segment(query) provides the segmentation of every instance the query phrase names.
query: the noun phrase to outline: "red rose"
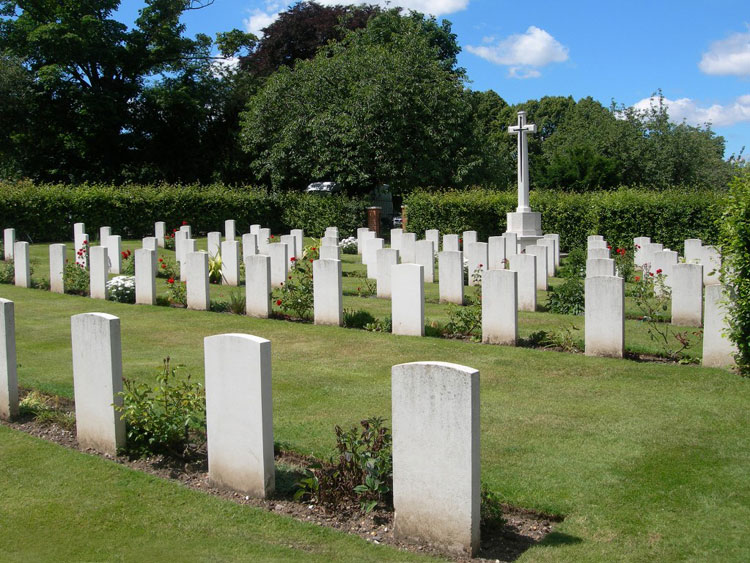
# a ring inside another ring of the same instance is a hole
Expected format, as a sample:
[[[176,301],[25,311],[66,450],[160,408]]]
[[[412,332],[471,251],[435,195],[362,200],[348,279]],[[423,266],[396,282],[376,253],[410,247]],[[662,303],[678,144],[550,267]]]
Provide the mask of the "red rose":
[[[635,279],[636,282],[639,282],[641,278],[638,276],[636,276]]]
[[[655,275],[653,274],[655,273],[651,272],[648,274],[652,277]]]
[[[316,247],[311,247],[311,251],[316,251]]]
[[[612,249],[611,245],[608,245],[607,247],[610,251]]]
[[[482,266],[484,265],[480,263],[478,266],[480,268],[484,267]]]
[[[188,225],[187,221],[183,220],[182,223],[183,227],[184,226]]]
[[[282,300],[279,299],[276,301],[276,305],[279,306],[282,304]]]
[[[168,284],[172,284],[174,283],[174,279],[170,277],[167,281]]]
[[[290,260],[291,262],[295,262],[296,261],[296,257],[291,257]]]
[[[159,258],[158,260],[159,262],[163,262],[163,258]]]
[[[662,273],[662,269],[657,269],[656,272],[656,274],[660,274]]]
[[[162,263],[161,267],[164,269],[166,269],[167,266],[165,266],[167,265]]]

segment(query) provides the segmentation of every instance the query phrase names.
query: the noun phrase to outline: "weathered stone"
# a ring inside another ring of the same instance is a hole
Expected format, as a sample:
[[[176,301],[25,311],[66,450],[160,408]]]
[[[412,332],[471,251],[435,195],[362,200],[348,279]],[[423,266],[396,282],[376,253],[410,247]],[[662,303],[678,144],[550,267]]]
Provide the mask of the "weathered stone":
[[[377,280],[377,297],[391,299],[391,276],[392,266],[398,265],[399,255],[399,251],[395,249],[389,248],[387,249],[381,249],[376,252],[377,271],[378,275]]]
[[[340,260],[314,260],[313,265],[314,316],[314,324],[342,326],[343,322],[342,275],[342,264]]]
[[[605,258],[595,258],[586,260],[586,277],[614,276],[616,275],[615,268],[615,262],[613,259]]]
[[[425,231],[425,240],[433,241],[433,247],[436,254],[439,250],[440,236],[439,230],[435,229],[429,229]]]
[[[736,345],[727,337],[726,332],[729,327],[727,315],[727,304],[728,298],[726,289],[723,285],[713,284],[705,286],[705,300],[702,365],[706,367],[731,367],[735,365],[734,355],[737,350]]]
[[[14,302],[0,297],[0,420],[10,420],[18,415],[19,411],[18,383],[17,378],[17,362],[15,336]]]
[[[679,263],[672,266],[670,279],[672,288],[671,303],[671,323],[675,325],[702,327],[703,299],[703,265],[691,263]]]
[[[481,285],[481,276],[488,268],[488,243],[470,242],[468,244],[464,243],[464,254],[466,257],[468,265],[468,286]],[[479,279],[475,281],[475,272],[479,271]]]
[[[505,240],[504,236],[494,236],[488,238],[488,269],[506,269]]]
[[[546,291],[548,286],[548,262],[549,248],[545,246],[535,245],[526,246],[526,253],[537,257],[536,266],[536,289]]]
[[[590,277],[585,280],[585,354],[589,356],[623,357],[624,351],[624,281],[621,277],[603,276]]]
[[[418,336],[424,336],[424,271],[421,265],[414,264],[400,264],[391,267],[392,317],[392,334]]]
[[[158,247],[158,242],[156,237],[144,237],[142,240],[142,248],[146,249],[151,250],[157,251]]]
[[[157,239],[157,243],[159,247],[164,248],[165,246],[165,242],[166,226],[165,222],[160,221],[155,223],[155,238]]]
[[[106,286],[108,279],[108,248],[101,246],[95,246],[90,249],[90,262],[91,260],[89,275],[90,273],[90,297],[96,299],[107,299],[107,290]]]
[[[268,249],[271,260],[271,280],[272,288],[277,288],[282,286],[287,280],[289,264],[290,264],[288,246],[283,243],[274,243],[268,245]]]
[[[210,306],[208,256],[207,252],[188,252],[186,258],[187,282],[186,292],[187,294],[187,308],[197,310],[208,310]]]
[[[610,250],[604,246],[604,248],[598,247],[589,247],[587,251],[587,260],[596,259],[610,259]]]
[[[222,268],[222,283],[228,286],[235,287],[239,286],[240,282],[240,243],[236,240],[226,240],[221,242]]]
[[[335,238],[338,242],[339,236],[339,232],[337,227],[327,227],[325,231],[324,236],[325,237]]]
[[[403,265],[407,263],[412,264],[416,263],[416,234],[414,233],[404,232],[402,236],[399,249],[401,261]]]
[[[699,262],[701,258],[702,248],[702,243],[701,239],[696,239],[686,239],[684,242],[684,254],[685,262],[690,263],[695,263]]]
[[[518,301],[518,291],[517,272],[503,269],[491,269],[484,273],[482,284],[482,342],[492,344],[499,344],[515,346],[518,338],[518,323],[517,319]]]
[[[156,293],[155,280],[157,265],[157,251],[143,248],[135,251],[134,263],[135,269],[135,300],[136,304],[154,305],[156,302]]]
[[[463,301],[464,281],[463,252],[459,251],[444,251],[438,254],[439,288],[440,303],[454,303],[462,305]],[[445,237],[444,239],[444,248],[445,246]]]
[[[435,243],[431,240],[422,240],[416,242],[415,249],[415,262],[423,267],[425,283],[434,283],[435,259]]]
[[[271,260],[270,256],[258,254],[245,257],[246,297],[246,315],[261,318],[268,318],[271,311],[270,293],[271,295]]]
[[[66,244],[53,244],[49,246],[50,280],[50,291],[56,293],[64,294],[64,275],[66,259]]]
[[[7,261],[14,259],[14,247],[16,239],[15,229],[11,228],[5,228],[4,231],[4,259]]]
[[[319,249],[319,255],[320,259],[329,260],[340,260],[340,250],[338,246],[321,246]]]
[[[224,225],[225,241],[236,241],[236,224],[235,220],[229,219],[225,221]]]
[[[536,311],[536,281],[537,257],[532,254],[516,254],[509,257],[509,269],[518,273],[517,281],[518,295],[518,311]]]
[[[321,248],[325,246],[332,247],[338,247],[339,242],[337,238],[335,237],[322,237],[321,240]]]
[[[455,234],[447,234],[443,236],[443,251],[460,251],[459,235]]]

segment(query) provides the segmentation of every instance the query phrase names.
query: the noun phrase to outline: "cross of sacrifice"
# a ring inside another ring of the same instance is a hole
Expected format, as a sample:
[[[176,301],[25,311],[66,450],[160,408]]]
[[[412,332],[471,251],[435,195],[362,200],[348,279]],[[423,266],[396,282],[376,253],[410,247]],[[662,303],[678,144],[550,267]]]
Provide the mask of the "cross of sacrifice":
[[[530,212],[529,199],[529,181],[528,152],[527,133],[536,133],[536,124],[526,124],[526,111],[518,111],[518,124],[514,126],[509,126],[508,133],[518,135],[518,170],[517,174],[518,182],[518,203],[517,212]]]

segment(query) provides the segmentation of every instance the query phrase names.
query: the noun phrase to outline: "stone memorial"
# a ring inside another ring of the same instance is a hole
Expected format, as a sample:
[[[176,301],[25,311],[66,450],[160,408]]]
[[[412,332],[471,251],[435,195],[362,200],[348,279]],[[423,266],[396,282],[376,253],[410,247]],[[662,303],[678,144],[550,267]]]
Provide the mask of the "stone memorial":
[[[343,326],[342,271],[342,264],[340,260],[315,260],[313,263],[314,325],[326,325]]]
[[[16,239],[15,229],[11,228],[5,228],[4,231],[4,260],[8,261],[14,259],[14,247]]]
[[[515,346],[518,338],[518,291],[517,272],[503,269],[491,269],[484,273],[482,285],[482,342],[490,344],[498,344]]]
[[[135,300],[136,304],[141,304],[152,305],[156,304],[156,290],[155,281],[157,266],[157,254],[156,250],[142,248],[135,250],[134,262],[135,270]]]
[[[340,260],[340,250],[338,246],[321,246],[319,249],[319,255],[320,259],[331,260]]]
[[[461,251],[459,240],[459,235],[455,234],[447,234],[443,236],[443,251]]]
[[[187,253],[185,265],[186,265],[187,275],[186,291],[187,295],[187,308],[195,310],[209,310],[210,306],[208,256],[206,252],[198,252],[194,251]]]
[[[526,123],[526,112],[519,110],[517,124],[508,128],[508,133],[517,135],[517,167],[518,205],[516,211],[507,214],[507,232],[517,234],[517,241],[521,251],[531,244],[536,244],[536,240],[542,236],[541,223],[541,213],[531,211],[529,200],[529,186],[528,147],[527,134],[536,132],[536,125]],[[506,249],[506,255],[510,254]]]
[[[324,233],[324,237],[326,237],[335,238],[338,242],[339,236],[339,232],[337,227],[327,227]]]
[[[686,239],[684,242],[684,254],[685,262],[690,263],[697,263],[701,260],[702,247],[702,243],[701,239],[691,238],[693,239]]]
[[[639,268],[642,267],[645,260],[645,246],[651,243],[650,237],[636,237],[633,239],[634,249],[635,247],[634,256],[634,265]]]
[[[549,277],[553,277],[556,272],[555,251],[556,243],[554,239],[548,238],[546,236],[538,240],[537,245],[542,246],[547,248],[547,272]]]
[[[624,351],[624,281],[621,277],[603,276],[589,277],[585,280],[585,352],[586,356],[623,357]]]
[[[8,421],[15,417],[19,414],[19,405],[17,371],[17,363],[15,333],[14,302],[0,297],[0,419]]]
[[[212,231],[207,234],[207,252],[210,257],[216,257],[220,255],[221,249],[221,232],[217,231]]]
[[[505,249],[506,259],[510,259],[511,256],[518,254],[518,238],[516,233],[510,232],[506,232],[503,236],[505,240]]]
[[[474,243],[478,242],[478,235],[476,231],[470,230],[472,231],[464,231],[462,234],[462,249],[465,253],[468,249],[468,245]]]
[[[505,252],[505,236],[493,236],[488,238],[488,269],[505,269],[505,261],[506,257]]]
[[[532,312],[536,310],[537,261],[537,257],[532,254],[517,254],[509,257],[509,269],[518,273],[517,280],[518,310]]]
[[[536,289],[546,291],[548,288],[548,265],[549,247],[538,245],[530,245],[525,248],[527,254],[536,256]]]
[[[421,240],[416,242],[415,249],[415,263],[423,267],[425,283],[434,283],[435,259],[435,243],[431,240]]]
[[[399,250],[402,237],[404,232],[402,228],[395,228],[390,231],[391,236],[390,241],[390,248],[392,249]]]
[[[357,248],[358,254],[361,255],[363,254],[364,246],[364,242],[365,238],[369,237],[371,232],[368,227],[361,227],[356,230]],[[372,233],[372,238],[375,238],[375,233]]]
[[[156,240],[157,238],[157,243],[159,247],[164,248],[165,246],[166,225],[165,222],[160,221],[155,223],[155,230],[154,228],[155,235]]]
[[[337,238],[335,237],[322,237],[321,240],[321,248],[325,246],[332,247],[338,247],[339,242]]]
[[[142,240],[142,248],[145,249],[156,251],[158,250],[158,242],[156,237],[144,237]]]
[[[644,270],[644,274],[654,271],[653,265],[654,257],[655,253],[663,250],[663,245],[660,243],[655,243],[651,242],[642,246],[642,254],[641,256],[643,261],[641,265]]]
[[[552,240],[554,243],[554,258],[555,272],[560,265],[560,235],[556,233],[548,233],[550,234],[545,234],[543,238]]]
[[[595,258],[586,260],[586,277],[614,276],[616,275],[615,268],[615,262],[613,259],[605,258]]]
[[[593,247],[595,248],[588,248],[587,253],[587,260],[596,259],[610,259],[610,250],[607,248]]]
[[[268,245],[268,253],[271,259],[271,280],[272,288],[279,288],[286,282],[288,274],[289,258],[288,246],[283,243],[274,243]]]
[[[721,265],[721,259],[720,254],[714,246],[703,246],[701,250],[701,257],[700,261],[703,266],[704,285],[721,284],[719,273]]]
[[[727,318],[726,289],[723,285],[713,284],[705,286],[705,299],[702,365],[706,367],[731,367],[735,365],[734,355],[737,350],[735,344],[726,336],[726,331],[729,327]]]
[[[394,534],[397,538],[429,543],[451,552],[473,555],[478,551],[480,542],[480,373],[472,368],[443,362],[417,362],[392,366],[393,474]]]
[[[376,254],[377,268],[378,277],[376,281],[377,291],[377,297],[390,299],[392,294],[391,289],[391,278],[392,266],[398,265],[399,257],[399,251],[392,248],[378,250]]]
[[[260,228],[258,232],[258,236],[257,240],[258,248],[259,253],[269,255],[269,246],[271,238],[271,233],[269,228]]]
[[[126,446],[126,427],[114,405],[122,405],[122,397],[118,394],[123,390],[120,318],[104,313],[84,313],[71,317],[72,351],[76,428],[78,444],[81,449],[93,449],[102,453],[113,455]]]
[[[381,238],[370,238],[364,240],[364,246],[362,256],[362,263],[367,266],[367,278],[376,279],[377,275],[377,271],[376,252],[384,247],[384,240]]]
[[[102,226],[99,230],[99,242],[101,246],[108,246],[107,241],[108,238],[111,234],[111,227],[107,226]]]
[[[700,327],[703,321],[703,266],[695,263],[679,263],[672,266],[670,278],[672,291],[671,298],[671,323],[674,325]]]
[[[257,234],[248,233],[242,235],[242,245],[243,261],[247,261],[247,256],[253,256],[258,254],[257,238]]]
[[[31,286],[31,276],[29,250],[29,243],[24,241],[14,243],[14,282],[17,287],[30,288]]]
[[[400,335],[424,336],[424,271],[422,266],[415,264],[400,264],[391,267],[392,317],[392,333]]]
[[[240,286],[240,243],[236,240],[226,240],[221,242],[222,268],[222,284],[234,287]]]
[[[295,239],[295,256],[298,260],[302,259],[304,251],[304,233],[302,229],[293,229],[289,232]]]
[[[275,488],[274,444],[273,427],[271,341],[247,334],[222,334],[204,338],[204,349],[208,470],[209,482],[216,487],[233,490],[255,498],[267,498],[273,495]]]
[[[76,254],[76,262],[86,268],[88,268],[89,247],[88,242],[88,235],[81,229],[85,228],[84,223],[76,223],[74,226],[74,243]],[[80,255],[78,251],[82,251]]]
[[[399,249],[400,255],[400,259],[403,265],[407,263],[412,264],[416,263],[416,233],[403,232]]]
[[[271,303],[270,299],[271,291],[271,258],[266,255],[259,254],[257,255],[246,256],[245,260],[246,294],[246,315],[261,318],[268,318],[271,311]]]
[[[463,251],[445,251],[438,253],[439,298],[441,303],[453,303],[463,305],[464,287]]]
[[[225,233],[224,237],[226,241],[236,241],[236,224],[235,220],[229,219],[224,221],[224,233]]]
[[[56,293],[64,294],[64,277],[66,258],[66,244],[51,244],[49,248],[50,274],[50,291]]]
[[[260,235],[261,225],[257,224],[253,224],[251,225],[250,226],[250,232],[251,234]]]
[[[286,244],[288,247],[288,259],[295,258],[297,261],[297,240],[295,236],[289,235],[282,235],[279,239],[282,244]]]
[[[122,269],[122,254],[121,235],[109,235],[107,238],[107,244],[102,246],[107,247],[107,255],[109,262],[108,272],[112,274],[119,275]]]
[[[488,270],[488,243],[470,242],[468,244],[464,243],[464,256],[466,257],[468,266],[468,286],[481,285],[481,277],[484,271]],[[475,273],[479,272],[479,279],[475,279]]]
[[[440,235],[439,230],[435,229],[429,229],[425,231],[425,240],[432,241],[435,253],[439,252]]]
[[[191,253],[197,252],[197,240],[189,238],[183,240],[182,245],[184,251],[183,254],[183,260],[180,264],[180,281],[188,281],[190,269],[187,265],[187,255]]]

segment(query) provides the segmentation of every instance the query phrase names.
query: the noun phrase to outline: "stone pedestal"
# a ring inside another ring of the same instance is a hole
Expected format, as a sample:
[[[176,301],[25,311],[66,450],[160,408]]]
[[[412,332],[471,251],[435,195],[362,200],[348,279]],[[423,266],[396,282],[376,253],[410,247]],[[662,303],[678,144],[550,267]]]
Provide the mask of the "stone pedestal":
[[[515,212],[507,213],[507,232],[514,233],[517,235],[517,240],[519,251],[523,251],[528,246],[535,245],[538,239],[542,238],[543,235],[541,227],[541,213],[537,212],[525,211],[523,212]]]

